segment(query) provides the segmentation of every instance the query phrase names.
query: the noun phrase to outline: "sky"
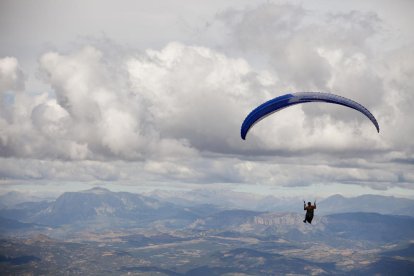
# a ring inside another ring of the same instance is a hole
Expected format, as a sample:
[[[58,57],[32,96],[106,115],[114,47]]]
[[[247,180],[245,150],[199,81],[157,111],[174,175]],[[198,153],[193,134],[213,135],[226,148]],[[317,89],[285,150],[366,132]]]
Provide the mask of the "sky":
[[[63,1],[41,0],[36,1],[0,0],[0,192],[15,190],[31,193],[58,193],[100,185],[114,190],[147,191],[158,189],[226,189],[286,197],[303,195],[316,198],[337,194],[352,196],[369,193],[414,198],[414,63],[413,0],[388,1],[382,0],[353,1],[327,0],[307,1],[197,0],[111,1],[85,0]],[[263,102],[286,93],[300,91],[326,91],[352,99],[367,107],[379,122],[380,134],[366,117],[352,109],[323,103],[298,105],[269,116],[252,128],[245,142],[240,137],[241,123],[250,111]]]

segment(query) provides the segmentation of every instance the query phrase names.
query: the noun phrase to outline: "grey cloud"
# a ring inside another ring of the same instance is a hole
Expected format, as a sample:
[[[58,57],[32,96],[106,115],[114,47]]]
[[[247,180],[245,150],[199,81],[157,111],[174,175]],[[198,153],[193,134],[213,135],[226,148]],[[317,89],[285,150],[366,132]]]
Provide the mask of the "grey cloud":
[[[253,76],[253,71],[243,59],[231,59],[220,53],[204,47],[187,46],[179,43],[170,43],[162,51],[148,51],[148,58],[144,60],[132,59],[129,63],[129,70],[134,90],[148,105],[148,112],[161,136],[176,139],[184,139],[199,150],[216,151],[220,152],[239,144],[239,127],[244,114],[240,111],[247,109],[249,100],[247,96],[252,85],[258,87],[261,81],[259,76]],[[262,84],[256,93],[261,94],[266,93],[266,85]]]
[[[7,90],[19,91],[24,89],[24,78],[23,73],[20,67],[16,58],[12,57],[6,57],[4,58],[0,58],[0,93],[4,92]]]
[[[291,187],[311,185],[315,183],[353,183],[378,189],[387,189],[394,186],[407,188],[414,181],[408,164],[414,150],[412,138],[414,134],[413,113],[413,45],[395,44],[392,52],[375,44],[389,37],[379,14],[371,12],[322,12],[295,5],[265,3],[238,9],[222,7],[217,16],[190,38],[173,27],[168,35],[150,34],[142,24],[135,40],[138,50],[119,46],[132,31],[118,25],[106,33],[118,42],[83,39],[81,44],[63,47],[55,46],[56,51],[45,50],[39,59],[40,75],[47,93],[33,92],[32,87],[25,87],[25,78],[16,57],[0,59],[0,85],[2,105],[0,116],[0,162],[4,165],[0,173],[4,179],[54,179],[58,181],[162,182],[211,183],[223,182],[250,183]],[[255,126],[245,142],[239,136],[241,122],[251,109],[263,102],[284,92],[321,90],[334,92],[358,101],[374,113],[380,123],[381,133],[377,134],[366,118],[345,108],[310,104],[287,109],[266,119]],[[77,31],[71,29],[67,37],[74,37]],[[195,5],[184,9],[195,12]],[[165,22],[174,22],[174,15]],[[102,11],[110,10],[110,3]],[[145,36],[139,36],[145,28]],[[89,31],[97,26],[88,26]],[[10,41],[10,30],[6,38]]]
[[[71,161],[71,162],[51,160],[25,159],[10,158],[6,159],[2,158],[0,161],[1,166],[0,173],[0,179],[17,180],[33,180],[64,182],[87,182],[99,180],[102,181],[114,181],[122,179],[121,172],[124,166],[109,163],[105,163],[94,161]]]
[[[283,5],[268,3],[255,7],[224,12],[217,16],[217,21],[224,24],[234,40],[225,42],[228,43],[220,46],[223,48],[240,46],[243,55],[253,53],[249,60],[260,59],[264,58],[267,62],[267,68],[271,69],[273,74],[277,75],[279,81],[278,86],[283,90],[295,90],[310,91],[314,90],[333,91],[358,100],[362,100],[370,107],[375,105],[375,99],[382,96],[381,77],[376,74],[376,70],[367,64],[375,62],[375,57],[371,55],[373,47],[367,41],[373,40],[379,33],[381,29],[381,21],[376,13],[354,11],[342,13],[329,14],[320,14],[302,7],[293,5]]]
[[[410,165],[414,165],[414,158],[408,158],[406,159],[399,158],[391,160],[392,162],[406,164]]]
[[[239,122],[243,116],[238,109],[248,106],[243,100],[251,84],[257,87],[261,81],[255,75],[246,62],[241,59],[231,59],[207,48],[187,46],[179,43],[172,43],[160,51],[151,50],[137,58],[125,57],[124,63],[119,63],[120,68],[114,68],[105,64],[105,53],[93,47],[88,46],[70,54],[46,53],[41,57],[40,64],[44,81],[50,85],[56,97],[44,94],[35,97],[27,93],[13,103],[15,122],[6,126],[7,149],[15,156],[33,158],[89,159],[98,160],[112,159],[139,160],[148,157],[167,157],[171,155],[193,156],[199,150],[219,151],[232,145],[232,141],[238,141]],[[16,133],[11,130],[17,127],[20,136],[13,137]],[[26,127],[21,128],[16,125],[17,120]],[[18,114],[18,109],[25,110],[24,114]],[[128,71],[121,66],[128,66]]]
[[[247,60],[255,64],[255,60],[268,60],[266,67],[276,78],[273,95],[276,96],[285,91],[315,90],[330,91],[353,99],[361,103],[374,113],[384,130],[389,129],[389,121],[383,115],[400,108],[388,99],[393,92],[389,82],[391,69],[387,63],[392,59],[385,50],[381,51],[379,45],[387,32],[383,20],[377,13],[370,11],[353,11],[320,13],[297,6],[268,3],[243,9],[224,11],[217,16],[215,24],[224,26],[231,39],[223,40],[220,49],[239,49],[239,55],[246,56]],[[364,117],[356,112],[351,112],[345,108],[321,104],[317,105],[308,104],[300,108],[305,114],[302,120],[300,112],[291,112],[292,124],[300,128],[306,127],[307,135],[280,147],[290,150],[291,145],[305,145],[295,149],[300,150],[306,149],[307,142],[313,140],[314,133],[325,134],[334,124],[338,132],[347,132],[352,129],[347,135],[345,148],[352,151],[352,137],[364,137],[364,144],[382,151],[394,142],[387,139],[380,142],[380,138],[366,133],[368,125]],[[340,143],[332,142],[332,138],[341,141],[343,137],[331,136],[326,140],[320,137],[325,147],[335,151]],[[263,131],[260,135],[279,140],[277,136],[281,129],[277,129],[265,136]],[[289,116],[278,115],[279,121],[288,120]],[[397,68],[403,69],[405,64],[393,64]],[[399,48],[395,52],[403,53],[404,49]],[[320,148],[312,141],[313,148]],[[276,120],[269,123],[273,128]],[[265,148],[274,149],[274,145]],[[206,36],[210,35],[207,28]],[[412,82],[408,80],[399,83]],[[258,142],[263,146],[263,140]],[[360,151],[363,147],[352,152]],[[400,122],[407,121],[401,118]],[[399,137],[408,137],[406,134]],[[413,102],[409,99],[406,103]],[[211,29],[215,29],[213,23]],[[407,61],[412,60],[408,56]],[[303,131],[299,131],[299,137]]]

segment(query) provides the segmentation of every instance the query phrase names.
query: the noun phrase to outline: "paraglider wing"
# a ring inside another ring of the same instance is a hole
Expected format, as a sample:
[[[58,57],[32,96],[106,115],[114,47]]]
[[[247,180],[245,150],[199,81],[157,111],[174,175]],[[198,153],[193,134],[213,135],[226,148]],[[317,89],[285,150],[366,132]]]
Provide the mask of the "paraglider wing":
[[[253,125],[273,113],[282,110],[282,109],[293,105],[311,102],[323,102],[341,105],[354,109],[364,114],[375,126],[379,134],[379,126],[377,121],[370,111],[360,104],[350,99],[329,93],[317,92],[300,92],[298,93],[292,93],[277,97],[264,103],[253,110],[245,119],[241,128],[241,137],[244,141],[248,132]]]

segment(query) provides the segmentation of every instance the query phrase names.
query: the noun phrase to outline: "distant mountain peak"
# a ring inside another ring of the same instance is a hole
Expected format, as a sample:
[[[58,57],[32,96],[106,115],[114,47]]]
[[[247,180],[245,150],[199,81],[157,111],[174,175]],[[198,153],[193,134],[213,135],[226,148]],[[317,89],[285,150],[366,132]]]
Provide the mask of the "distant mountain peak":
[[[344,199],[345,197],[339,194],[335,194],[333,195],[327,198],[332,199]]]
[[[331,196],[321,201],[318,206],[318,213],[324,214],[335,213],[360,212],[373,212],[383,214],[406,215],[412,216],[412,210],[414,206],[414,200],[405,198],[399,198],[391,196],[367,194],[349,198],[336,195]]]
[[[104,188],[97,186],[98,187],[94,187],[88,190],[81,191],[84,193],[102,194],[112,193],[111,191],[105,188]]]

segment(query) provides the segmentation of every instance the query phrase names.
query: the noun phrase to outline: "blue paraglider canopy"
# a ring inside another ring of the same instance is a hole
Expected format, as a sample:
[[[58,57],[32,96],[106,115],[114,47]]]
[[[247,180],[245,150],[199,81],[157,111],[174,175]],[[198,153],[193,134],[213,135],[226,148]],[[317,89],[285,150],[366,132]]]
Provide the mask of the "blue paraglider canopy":
[[[354,109],[364,114],[375,126],[379,134],[379,126],[377,121],[370,111],[360,104],[350,99],[329,93],[317,92],[300,92],[298,93],[292,93],[277,97],[262,104],[253,110],[245,119],[241,128],[241,137],[244,141],[248,132],[252,126],[269,115],[282,109],[293,105],[311,102],[323,102],[341,105]]]

